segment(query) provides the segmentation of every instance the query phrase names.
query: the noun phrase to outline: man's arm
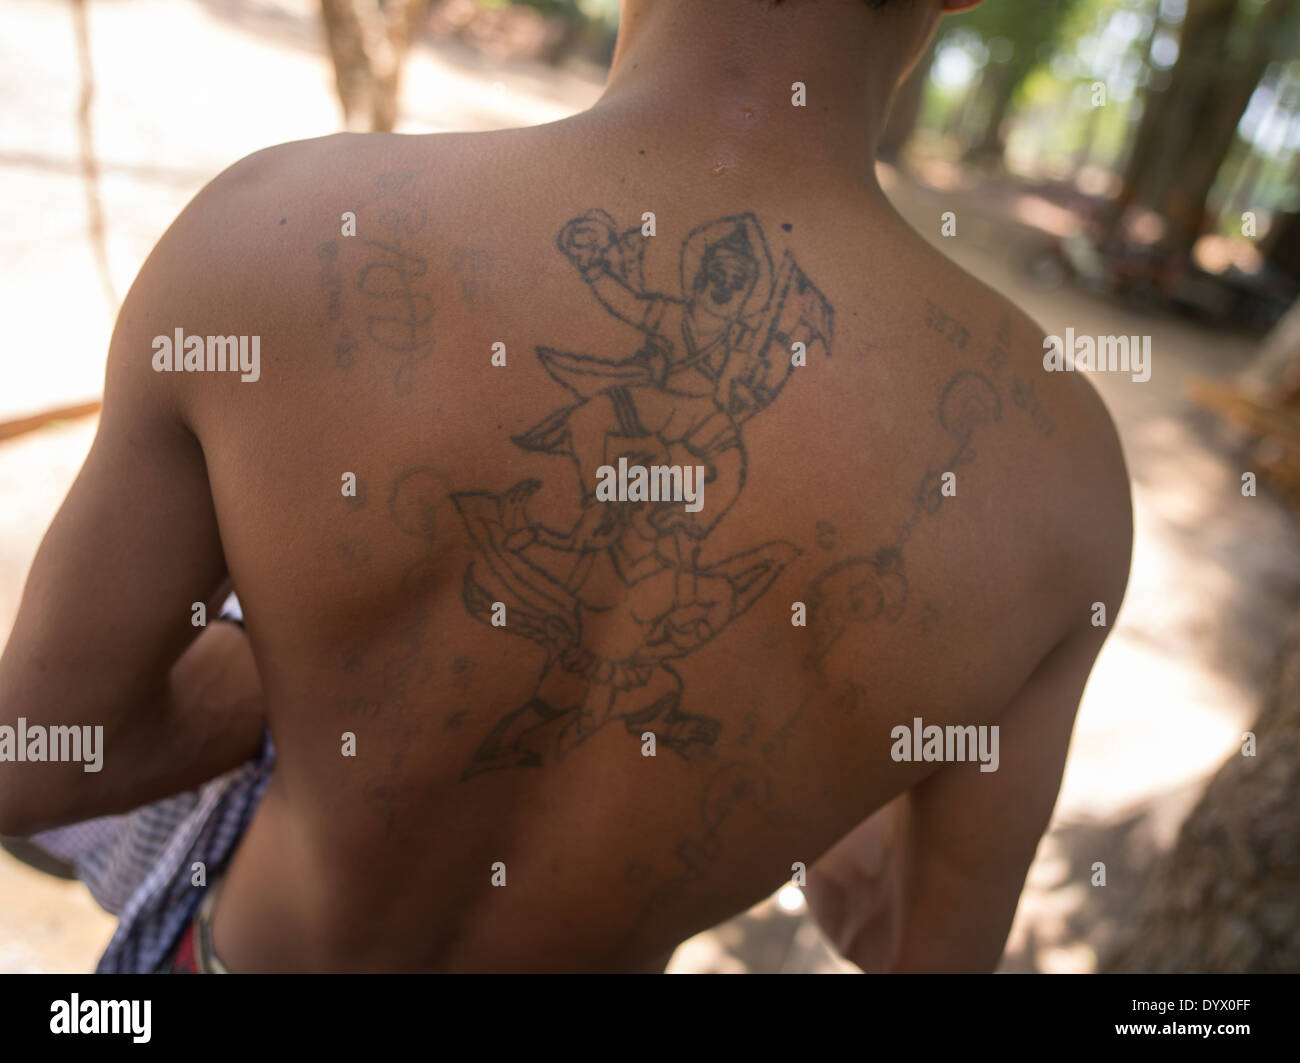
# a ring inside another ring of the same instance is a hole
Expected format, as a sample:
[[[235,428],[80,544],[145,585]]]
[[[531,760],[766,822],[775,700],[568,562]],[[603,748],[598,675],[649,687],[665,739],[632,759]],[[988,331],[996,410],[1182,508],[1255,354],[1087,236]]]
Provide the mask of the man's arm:
[[[808,872],[808,898],[814,916],[844,955],[868,971],[990,971],[997,965],[1017,907],[1024,880],[1055,806],[1078,706],[1093,665],[1111,628],[1092,626],[1092,601],[1104,602],[1111,617],[1117,615],[1128,581],[1133,531],[1129,484],[1117,435],[1098,397],[1086,386],[1079,431],[1092,442],[1086,454],[1072,459],[1071,474],[1078,486],[1078,503],[1065,517],[1060,541],[1075,543],[1065,570],[1075,619],[998,717],[999,767],[983,773],[972,763],[946,764],[881,809],[833,847]]]
[[[1050,653],[998,721],[1000,763],[996,772],[983,773],[972,763],[946,765],[876,813],[825,854],[809,871],[808,898],[812,912],[841,953],[867,971],[991,971],[999,961],[1025,878],[1056,801],[1078,702],[1102,639],[1090,626],[1067,638]]]
[[[171,668],[166,695],[165,729],[147,738],[149,749],[134,758],[125,791],[110,793],[101,789],[97,775],[87,774],[85,780],[72,780],[70,794],[51,788],[21,795],[5,811],[5,831],[13,824],[25,835],[95,815],[132,810],[170,794],[191,789],[249,761],[260,752],[265,733],[265,709],[260,680],[246,634],[234,624],[211,622]],[[35,850],[12,851],[10,844],[20,839],[0,836],[0,846],[42,870],[60,872],[24,855]],[[86,808],[85,814],[60,812],[60,802],[73,799]],[[113,797],[113,807],[96,807]]]
[[[85,464],[44,538],[31,568],[13,629],[0,662],[0,724],[17,729],[77,727],[92,744],[101,733],[101,771],[86,771],[83,763],[0,760],[0,833],[21,834],[97,815],[120,812],[196,784],[231,765],[235,750],[250,756],[252,702],[256,673],[241,632],[210,630],[199,653],[174,675],[173,667],[202,630],[191,625],[192,606],[202,601],[210,612],[221,602],[226,566],[200,444],[183,422],[175,396],[191,374],[154,373],[152,338],[204,318],[207,285],[196,274],[224,268],[209,236],[216,228],[202,204],[226,177],[209,187],[168,232],[145,264],[122,309],[110,345],[101,423]],[[213,700],[177,686],[177,681],[218,682],[231,687],[218,699],[228,716],[204,715]],[[205,252],[196,267],[195,244]]]

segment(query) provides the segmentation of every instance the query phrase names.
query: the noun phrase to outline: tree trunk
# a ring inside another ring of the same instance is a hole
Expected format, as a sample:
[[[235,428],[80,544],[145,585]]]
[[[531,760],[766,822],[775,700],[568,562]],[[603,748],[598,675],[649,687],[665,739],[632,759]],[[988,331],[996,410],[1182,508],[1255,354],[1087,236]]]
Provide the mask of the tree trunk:
[[[989,111],[979,134],[965,154],[965,161],[977,163],[1001,160],[1005,147],[1002,128],[1017,90],[1027,74],[1029,68],[991,65],[985,81]]]
[[[1149,93],[1121,193],[1113,211],[1106,243],[1117,243],[1125,210],[1132,206],[1146,207],[1162,217],[1166,226],[1157,251],[1172,258],[1187,258],[1205,226],[1207,198],[1236,135],[1236,129],[1252,95],[1282,39],[1290,0],[1268,0],[1256,18],[1245,47],[1225,56],[1241,0],[1190,0],[1181,38],[1179,57],[1165,91]]]
[[[1298,299],[1262,342],[1259,353],[1244,374],[1242,382],[1246,391],[1259,399],[1285,404],[1300,393],[1300,299]]]
[[[397,121],[401,73],[412,36],[427,5],[427,0],[321,0],[322,15],[334,68],[336,86],[344,114],[346,128],[352,131],[392,131]]]
[[[92,250],[108,305],[110,315],[115,316],[120,306],[117,290],[112,278],[103,208],[100,192],[99,168],[95,151],[92,121],[92,107],[94,96],[94,77],[92,61],[88,8],[86,0],[73,0],[73,6],[81,83],[81,90],[77,118],[82,173],[87,203],[88,233]]]
[[[1300,805],[1300,615],[1281,656],[1271,692],[1253,728],[1256,756],[1233,754],[1214,776],[1202,797],[1181,828],[1174,849],[1161,858],[1150,877],[1136,918],[1127,926],[1112,955],[1101,965],[1105,972],[1183,973],[1188,972],[1260,973],[1300,971],[1300,821],[1295,814]]]

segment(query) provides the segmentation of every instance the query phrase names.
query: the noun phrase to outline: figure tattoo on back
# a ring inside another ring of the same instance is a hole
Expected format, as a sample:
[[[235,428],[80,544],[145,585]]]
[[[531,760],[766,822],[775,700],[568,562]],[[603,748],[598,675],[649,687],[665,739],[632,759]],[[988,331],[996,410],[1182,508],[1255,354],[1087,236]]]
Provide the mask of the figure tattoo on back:
[[[791,353],[802,343],[806,358],[832,353],[833,309],[787,250],[775,269],[762,229],[752,213],[723,217],[692,230],[679,251],[679,293],[668,294],[648,288],[642,271],[646,241],[638,228],[620,231],[612,216],[595,209],[562,225],[556,242],[601,309],[629,327],[627,350],[595,354],[538,346],[535,355],[568,397],[543,420],[511,438],[516,447],[564,459],[556,473],[578,478],[581,503],[571,524],[552,528],[529,515],[529,503],[550,485],[527,478],[500,492],[462,492],[451,495],[478,553],[463,577],[463,601],[472,616],[491,624],[495,602],[506,604],[506,631],[531,640],[546,652],[532,697],[503,715],[477,749],[463,779],[488,770],[545,764],[547,749],[558,760],[605,725],[620,720],[631,734],[654,729],[659,743],[688,759],[711,754],[722,727],[717,719],[683,710],[683,683],[672,663],[713,640],[765,593],[800,550],[787,541],[768,541],[725,557],[709,557],[709,538],[744,489],[747,463],[743,426],[777,400],[796,365]],[[692,512],[681,499],[605,502],[596,497],[598,470],[623,460],[630,466],[703,467],[706,504]]]

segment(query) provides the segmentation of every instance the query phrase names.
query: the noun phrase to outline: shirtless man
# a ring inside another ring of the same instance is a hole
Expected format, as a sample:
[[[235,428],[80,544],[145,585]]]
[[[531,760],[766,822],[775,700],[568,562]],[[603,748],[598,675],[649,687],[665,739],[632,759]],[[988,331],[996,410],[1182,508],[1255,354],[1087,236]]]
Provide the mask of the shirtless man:
[[[225,877],[213,921],[215,952],[232,971],[645,969],[661,966],[678,942],[768,895],[805,865],[813,908],[845,953],[870,970],[990,970],[998,961],[1028,865],[1054,806],[1078,701],[1107,629],[1092,626],[1093,602],[1115,615],[1126,585],[1131,537],[1129,487],[1116,433],[1099,399],[1080,374],[1043,371],[1043,332],[1014,307],[931,249],[892,210],[873,177],[873,149],[896,85],[923,50],[941,15],[976,0],[628,1],[607,91],[592,110],[547,126],[475,135],[344,135],[270,148],[238,163],[204,190],[157,245],[123,307],[111,345],[101,426],[88,459],[38,553],[0,670],[3,722],[104,725],[103,771],[89,775],[78,764],[0,763],[0,832],[17,834],[140,805],[236,766],[259,748],[264,713],[280,760]],[[607,461],[706,467],[702,511],[671,497],[593,501],[587,460],[598,448]],[[260,372],[155,371],[156,339],[184,335],[259,338]],[[897,734],[920,727],[999,729],[996,761],[909,755]],[[608,217],[623,246],[652,212],[654,227],[628,255],[562,236],[573,219]],[[217,602],[227,578],[239,589],[248,630],[213,625],[195,642],[193,602]],[[676,309],[674,327],[648,328],[605,305],[616,280],[623,300]],[[686,338],[684,322],[713,320],[691,301],[717,295],[716,334]],[[186,697],[168,672],[182,655],[208,698]]]

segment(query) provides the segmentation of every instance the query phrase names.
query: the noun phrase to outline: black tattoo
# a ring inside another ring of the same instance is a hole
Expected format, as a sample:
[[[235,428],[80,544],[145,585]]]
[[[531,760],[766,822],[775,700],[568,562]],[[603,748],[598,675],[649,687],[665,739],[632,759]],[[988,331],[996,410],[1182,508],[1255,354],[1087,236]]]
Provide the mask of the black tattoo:
[[[789,739],[793,733],[796,725],[803,717],[808,706],[808,700],[798,703],[777,729],[774,739],[762,745],[761,750],[764,760],[770,763],[777,753],[785,753]]]
[[[641,271],[645,242],[637,228],[621,231],[609,214],[594,210],[563,225],[557,244],[603,310],[642,333],[639,349],[613,358],[537,346],[537,358],[572,399],[512,441],[523,449],[566,459],[583,501],[570,526],[551,528],[528,515],[529,502],[544,486],[536,479],[521,480],[503,492],[460,492],[451,497],[480,556],[465,571],[462,599],[471,615],[491,624],[495,602],[506,605],[506,631],[531,640],[546,652],[532,697],[500,719],[474,754],[464,778],[489,770],[544,763],[543,740],[559,759],[615,719],[633,734],[654,729],[659,742],[687,759],[710,754],[722,727],[717,719],[683,712],[682,679],[670,663],[710,642],[763,595],[799,551],[791,542],[771,541],[711,563],[701,556],[710,535],[744,488],[747,458],[742,427],[776,400],[793,372],[792,344],[829,356],[833,332],[833,309],[788,251],[775,270],[761,228],[752,213],[725,217],[694,229],[681,246],[678,294],[648,289]],[[686,511],[681,501],[601,503],[594,498],[597,468],[619,460],[705,467],[711,504],[698,512]],[[598,648],[587,639],[586,620],[600,614],[603,628],[626,636],[617,650]]]
[[[814,581],[809,598],[809,626],[812,645],[810,652],[812,661],[820,662],[843,634],[848,624],[870,622],[881,616],[892,621],[900,617],[907,604],[908,584],[903,572],[901,555],[897,550],[884,548],[871,558],[853,558],[836,563],[826,570]]]
[[[445,478],[430,466],[420,466],[403,471],[396,476],[389,488],[388,505],[390,516],[399,528],[408,535],[424,540],[427,546],[426,553],[407,570],[403,578],[403,588],[408,595],[416,596],[429,587],[437,577],[435,561],[446,550],[446,543],[438,537],[442,522],[441,510],[448,492]]]
[[[1055,431],[1055,423],[1044,411],[1035,392],[1035,382],[1031,379],[1013,377],[1012,400],[1016,407],[1028,413],[1035,428],[1047,438],[1051,438]]]
[[[653,873],[653,869],[648,865],[633,860],[625,861],[624,878],[627,883],[634,885],[647,881]]]
[[[399,396],[410,393],[416,367],[433,353],[434,343],[431,324],[435,312],[428,290],[428,262],[415,239],[427,223],[427,210],[412,194],[418,174],[396,173],[376,177],[376,194],[355,208],[357,236],[328,241],[316,250],[321,266],[318,281],[327,294],[330,321],[341,320],[350,301],[355,301],[356,313],[348,318],[359,323],[360,337],[345,327],[337,336],[332,351],[337,366],[350,368],[362,354],[363,340],[374,346],[363,353],[397,356],[393,387]],[[340,262],[353,243],[364,249],[364,260],[359,267],[344,267]],[[344,276],[351,275],[350,287]]]
[[[361,509],[365,507],[367,499],[367,490],[365,481],[358,480],[355,485],[356,489],[355,494],[343,496],[345,502],[354,509]]]
[[[380,705],[375,701],[362,697],[344,699],[343,710],[348,717],[361,717],[367,719],[374,719],[380,714]]]
[[[345,330],[336,342],[333,352],[335,362],[341,368],[349,368],[354,364],[356,352],[360,344]]]
[[[1056,423],[1048,414],[1035,393],[1035,384],[1033,380],[1012,375],[1011,396],[1013,405],[1029,415],[1034,428],[1045,438],[1052,438],[1055,433]],[[1003,315],[987,360],[990,372],[998,379],[1008,360],[1007,348],[1012,346],[1012,327],[1009,315]]]
[[[680,903],[689,888],[699,886],[713,871],[722,856],[722,829],[742,804],[755,807],[766,820],[774,813],[771,781],[759,766],[747,763],[730,763],[718,769],[705,784],[700,803],[701,828],[699,833],[682,837],[674,847],[674,854],[681,870],[660,883],[642,905],[632,926],[646,925],[656,916]],[[637,884],[649,876],[640,874],[641,865],[629,863],[625,868],[625,880],[632,884]],[[695,906],[708,903],[703,897]],[[632,872],[634,865],[638,875],[634,878]]]
[[[350,540],[338,544],[340,563],[344,569],[354,569],[365,566],[371,559],[370,548],[364,540]]]
[[[473,682],[473,675],[475,668],[475,663],[471,660],[461,657],[456,657],[452,663],[452,670],[455,677],[454,683],[458,691],[463,693],[469,689]]]
[[[937,415],[941,427],[956,446],[938,466],[927,465],[918,484],[910,514],[904,520],[893,542],[869,556],[857,556],[835,563],[815,578],[809,594],[808,625],[810,635],[809,664],[817,667],[842,636],[850,623],[869,623],[881,618],[894,623],[904,614],[908,600],[908,582],[903,563],[903,548],[918,523],[941,508],[943,473],[975,459],[972,439],[984,425],[1001,420],[1002,404],[996,390],[986,376],[970,370],[961,370],[948,379],[941,394]]]
[[[337,259],[339,251],[338,241],[332,240],[320,245],[317,250],[317,259],[320,264],[320,270],[317,276],[318,282],[327,295],[328,300],[327,307],[328,318],[332,321],[338,320],[342,312],[342,301],[343,279],[337,268]]]
[[[864,684],[854,680],[845,680],[838,691],[836,699],[837,706],[847,714],[854,714],[865,700],[867,693],[867,689]]]
[[[494,268],[494,259],[491,251],[481,248],[461,247],[453,250],[451,264],[452,271],[459,277],[462,299],[466,305],[472,308],[478,300],[490,297],[491,278]]]
[[[964,350],[970,338],[969,330],[950,316],[929,299],[925,299],[926,312],[925,317],[925,324],[930,330],[947,337],[952,345],[960,350]]]

